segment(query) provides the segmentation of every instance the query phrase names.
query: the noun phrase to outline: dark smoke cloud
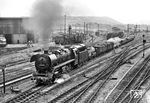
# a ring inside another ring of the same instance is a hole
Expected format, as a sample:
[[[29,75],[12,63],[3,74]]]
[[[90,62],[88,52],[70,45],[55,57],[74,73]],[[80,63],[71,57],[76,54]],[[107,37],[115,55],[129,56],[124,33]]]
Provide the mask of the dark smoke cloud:
[[[29,20],[30,24],[31,25],[27,28],[29,29],[29,27],[31,27],[30,30],[33,30],[34,32],[34,34],[38,34],[39,35],[41,40],[45,42],[48,42],[49,39],[52,35],[52,33],[51,33],[56,23],[58,23],[61,19],[64,14],[63,15],[63,11],[62,0],[37,0],[34,6],[33,5],[32,18]]]

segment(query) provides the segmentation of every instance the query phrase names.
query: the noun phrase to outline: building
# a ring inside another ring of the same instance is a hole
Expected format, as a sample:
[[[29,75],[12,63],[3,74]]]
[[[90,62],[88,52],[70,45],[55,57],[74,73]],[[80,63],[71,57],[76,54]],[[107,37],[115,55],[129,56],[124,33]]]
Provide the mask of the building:
[[[28,31],[24,29],[23,24],[23,20],[28,19],[30,18],[15,18],[5,17],[1,17],[0,20],[0,34],[3,34],[6,38],[7,43],[10,44],[21,44],[25,43],[30,40],[32,40],[34,43],[34,38],[33,34]]]

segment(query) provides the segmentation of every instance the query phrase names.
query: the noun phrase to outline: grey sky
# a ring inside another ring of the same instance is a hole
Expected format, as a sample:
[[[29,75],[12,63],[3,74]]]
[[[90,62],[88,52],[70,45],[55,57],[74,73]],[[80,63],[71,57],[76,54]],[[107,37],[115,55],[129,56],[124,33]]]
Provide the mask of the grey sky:
[[[150,16],[149,12],[150,8],[150,0],[63,0],[64,2],[63,4],[65,8],[65,13],[68,15],[87,16],[107,16],[119,21],[119,22],[126,23],[149,23],[150,25]],[[32,9],[32,5],[38,0],[0,0],[0,16],[7,17],[13,17],[30,16],[31,11]]]

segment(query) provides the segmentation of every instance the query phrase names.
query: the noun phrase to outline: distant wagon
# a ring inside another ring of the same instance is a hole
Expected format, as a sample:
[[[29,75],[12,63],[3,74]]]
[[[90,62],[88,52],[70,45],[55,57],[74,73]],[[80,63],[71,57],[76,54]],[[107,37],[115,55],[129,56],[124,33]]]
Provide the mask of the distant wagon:
[[[112,33],[108,33],[106,37],[107,39],[107,40],[111,38],[117,37],[121,38],[125,35],[124,34],[123,32],[114,32]]]
[[[66,45],[70,44],[83,43],[84,35],[82,34],[74,34],[72,35],[62,35],[54,37],[53,40],[54,40],[56,44]]]

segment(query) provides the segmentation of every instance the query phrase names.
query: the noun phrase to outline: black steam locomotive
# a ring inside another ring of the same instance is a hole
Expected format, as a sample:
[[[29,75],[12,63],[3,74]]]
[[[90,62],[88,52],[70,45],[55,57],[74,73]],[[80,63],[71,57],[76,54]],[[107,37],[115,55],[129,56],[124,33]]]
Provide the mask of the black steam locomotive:
[[[88,47],[83,44],[73,45],[69,47],[64,48],[57,50],[54,51],[50,53],[47,51],[46,50],[44,54],[40,54],[34,55],[32,56],[30,62],[36,61],[35,62],[36,71],[33,75],[34,80],[35,79],[37,84],[45,84],[54,83],[55,79],[60,77],[62,74],[67,72],[73,69],[73,68],[77,68],[78,66],[95,57],[99,56],[104,53],[113,49],[114,47],[114,43],[112,42],[105,42],[103,43],[98,43],[93,46]],[[129,38],[121,39],[121,41],[118,41],[120,44],[121,45],[125,44],[135,39],[133,38],[135,37],[127,37]]]

